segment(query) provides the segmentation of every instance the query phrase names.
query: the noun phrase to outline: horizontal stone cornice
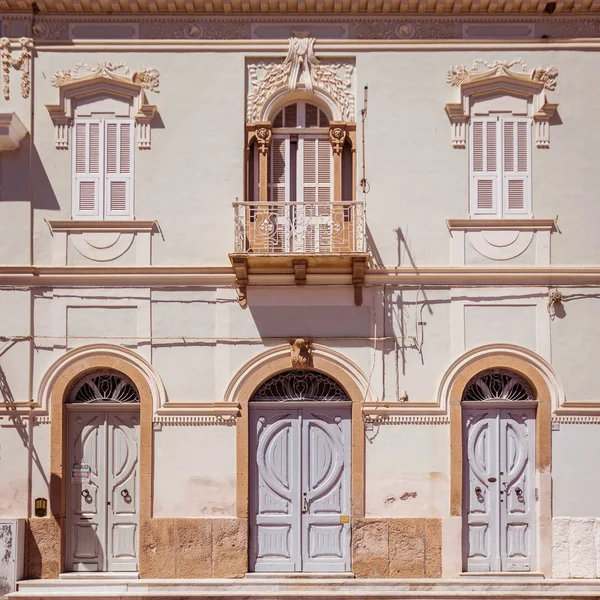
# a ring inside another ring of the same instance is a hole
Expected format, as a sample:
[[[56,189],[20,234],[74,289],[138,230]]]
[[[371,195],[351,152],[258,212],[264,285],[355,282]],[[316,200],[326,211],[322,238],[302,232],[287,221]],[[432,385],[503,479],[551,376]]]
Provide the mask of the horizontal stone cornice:
[[[221,286],[234,286],[235,274],[233,267],[223,266],[111,266],[93,267],[71,266],[16,266],[0,266],[0,286],[50,286],[85,287],[90,286],[115,287],[156,287],[178,285],[200,286],[204,285]],[[512,267],[450,266],[394,267],[372,268],[365,270],[365,285],[413,285],[459,287],[468,286],[505,286],[600,285],[600,266],[516,266]],[[249,270],[249,286],[282,286],[295,285],[294,271],[290,268]],[[350,268],[315,268],[307,273],[307,285],[352,285],[352,273]]]

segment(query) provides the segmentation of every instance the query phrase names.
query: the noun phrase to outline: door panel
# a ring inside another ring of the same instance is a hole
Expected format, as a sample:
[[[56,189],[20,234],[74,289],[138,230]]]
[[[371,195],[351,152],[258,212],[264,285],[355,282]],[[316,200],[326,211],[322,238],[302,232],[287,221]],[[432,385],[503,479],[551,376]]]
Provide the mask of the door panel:
[[[138,551],[138,428],[139,416],[137,412],[95,412],[70,410],[68,415],[69,465],[67,528],[67,569],[73,571],[136,571]],[[89,477],[80,478],[81,471],[89,467]]]
[[[501,514],[502,519],[500,527],[503,533],[501,550],[503,570],[510,571],[528,571],[532,569],[532,562],[535,555],[535,483],[533,467],[535,463],[535,423],[533,409],[526,410],[501,410],[501,437],[502,435],[500,468],[504,474],[505,489],[504,509]]]
[[[302,411],[303,491],[303,511],[302,528],[303,572],[347,571],[350,567],[349,554],[350,525],[349,520],[350,428],[350,422],[347,409],[327,409],[315,411],[307,409]],[[342,524],[341,519],[344,515],[348,517],[347,522]]]
[[[297,571],[301,570],[300,559],[300,493],[300,444],[298,410],[275,410],[262,413],[252,411],[251,447],[256,448],[256,459],[251,466],[251,480],[256,487],[252,496],[255,500],[251,502],[251,510],[255,521],[251,525],[251,540],[250,559],[256,571]]]
[[[68,495],[68,528],[67,567],[73,571],[94,571],[103,570],[104,558],[104,545],[98,531],[105,531],[105,487],[104,483],[105,469],[105,427],[104,414],[100,412],[90,412],[80,413],[70,412],[68,418],[69,435],[68,440],[68,471],[66,475],[69,479],[67,483]],[[81,474],[89,467],[89,477],[82,479]]]
[[[299,571],[312,572],[345,571],[350,569],[349,548],[350,543],[349,504],[350,476],[350,429],[349,408],[315,410],[303,409],[256,409],[251,411],[251,444],[257,458],[251,462],[251,518],[250,568],[256,571]]]
[[[494,549],[498,544],[499,511],[498,494],[499,490],[498,473],[498,420],[497,411],[481,411],[465,411],[466,464],[469,468],[469,476],[465,480],[464,496],[467,512],[467,567],[469,571],[494,571],[499,570],[498,556]]]
[[[520,409],[516,405],[515,409],[483,408],[464,411],[464,438],[465,442],[464,461],[465,466],[464,493],[465,514],[464,531],[466,566],[467,571],[532,571],[535,552],[535,487],[534,480],[535,414],[533,409]]]
[[[136,571],[138,550],[137,543],[138,537],[137,533],[139,520],[138,509],[138,450],[139,420],[138,413],[108,412],[108,476],[107,487],[109,491],[110,503],[108,507],[108,535],[107,558],[109,571]]]

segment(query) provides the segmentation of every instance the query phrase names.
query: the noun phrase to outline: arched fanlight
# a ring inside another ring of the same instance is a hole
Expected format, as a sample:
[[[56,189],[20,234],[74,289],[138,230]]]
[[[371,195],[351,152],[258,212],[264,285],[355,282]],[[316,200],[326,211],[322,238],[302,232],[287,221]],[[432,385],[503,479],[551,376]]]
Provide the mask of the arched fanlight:
[[[115,403],[139,403],[140,401],[138,390],[133,382],[125,375],[116,371],[108,370],[95,371],[85,376],[76,383],[71,392],[69,398],[69,403],[79,404],[100,403],[108,402]]]
[[[470,380],[463,393],[462,401],[495,401],[499,400],[518,401],[528,401],[535,400],[535,395],[530,385],[520,376],[510,371],[497,369],[492,369],[481,372]]]
[[[328,376],[317,372],[305,370],[294,370],[281,373],[266,381],[253,395],[251,401],[255,402],[266,401],[275,402],[324,401],[350,401],[348,395],[338,383]]]

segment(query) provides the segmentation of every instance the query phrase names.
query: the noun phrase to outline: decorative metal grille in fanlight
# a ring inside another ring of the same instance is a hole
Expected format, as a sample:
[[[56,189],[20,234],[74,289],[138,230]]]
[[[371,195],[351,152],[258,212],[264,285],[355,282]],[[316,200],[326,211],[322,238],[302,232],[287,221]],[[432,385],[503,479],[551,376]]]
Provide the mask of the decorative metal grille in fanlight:
[[[96,371],[84,377],[76,384],[71,393],[69,402],[82,404],[110,402],[115,403],[139,403],[139,394],[133,382],[126,376],[118,372],[105,370],[107,371]]]
[[[295,370],[281,373],[265,382],[253,395],[252,401],[288,402],[311,401],[348,401],[349,397],[339,384],[329,377],[323,374],[306,370]]]
[[[493,401],[497,400],[520,401],[526,401],[535,400],[535,396],[529,384],[522,378],[515,374],[508,371],[500,370],[487,370],[479,374],[470,380],[465,389],[462,399],[464,401]]]

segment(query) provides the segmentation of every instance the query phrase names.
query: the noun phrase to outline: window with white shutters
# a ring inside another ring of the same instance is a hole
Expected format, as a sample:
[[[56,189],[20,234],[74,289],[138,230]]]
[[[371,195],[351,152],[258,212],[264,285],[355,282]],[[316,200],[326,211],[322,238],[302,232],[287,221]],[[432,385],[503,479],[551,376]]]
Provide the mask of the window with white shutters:
[[[500,116],[474,118],[471,123],[470,157],[471,161],[470,202],[472,216],[506,218],[531,216],[530,135],[531,127],[529,119],[502,115]]]
[[[80,119],[74,123],[73,178],[73,217],[82,219],[127,219],[133,217],[133,168],[134,126],[131,120],[101,119]]]

